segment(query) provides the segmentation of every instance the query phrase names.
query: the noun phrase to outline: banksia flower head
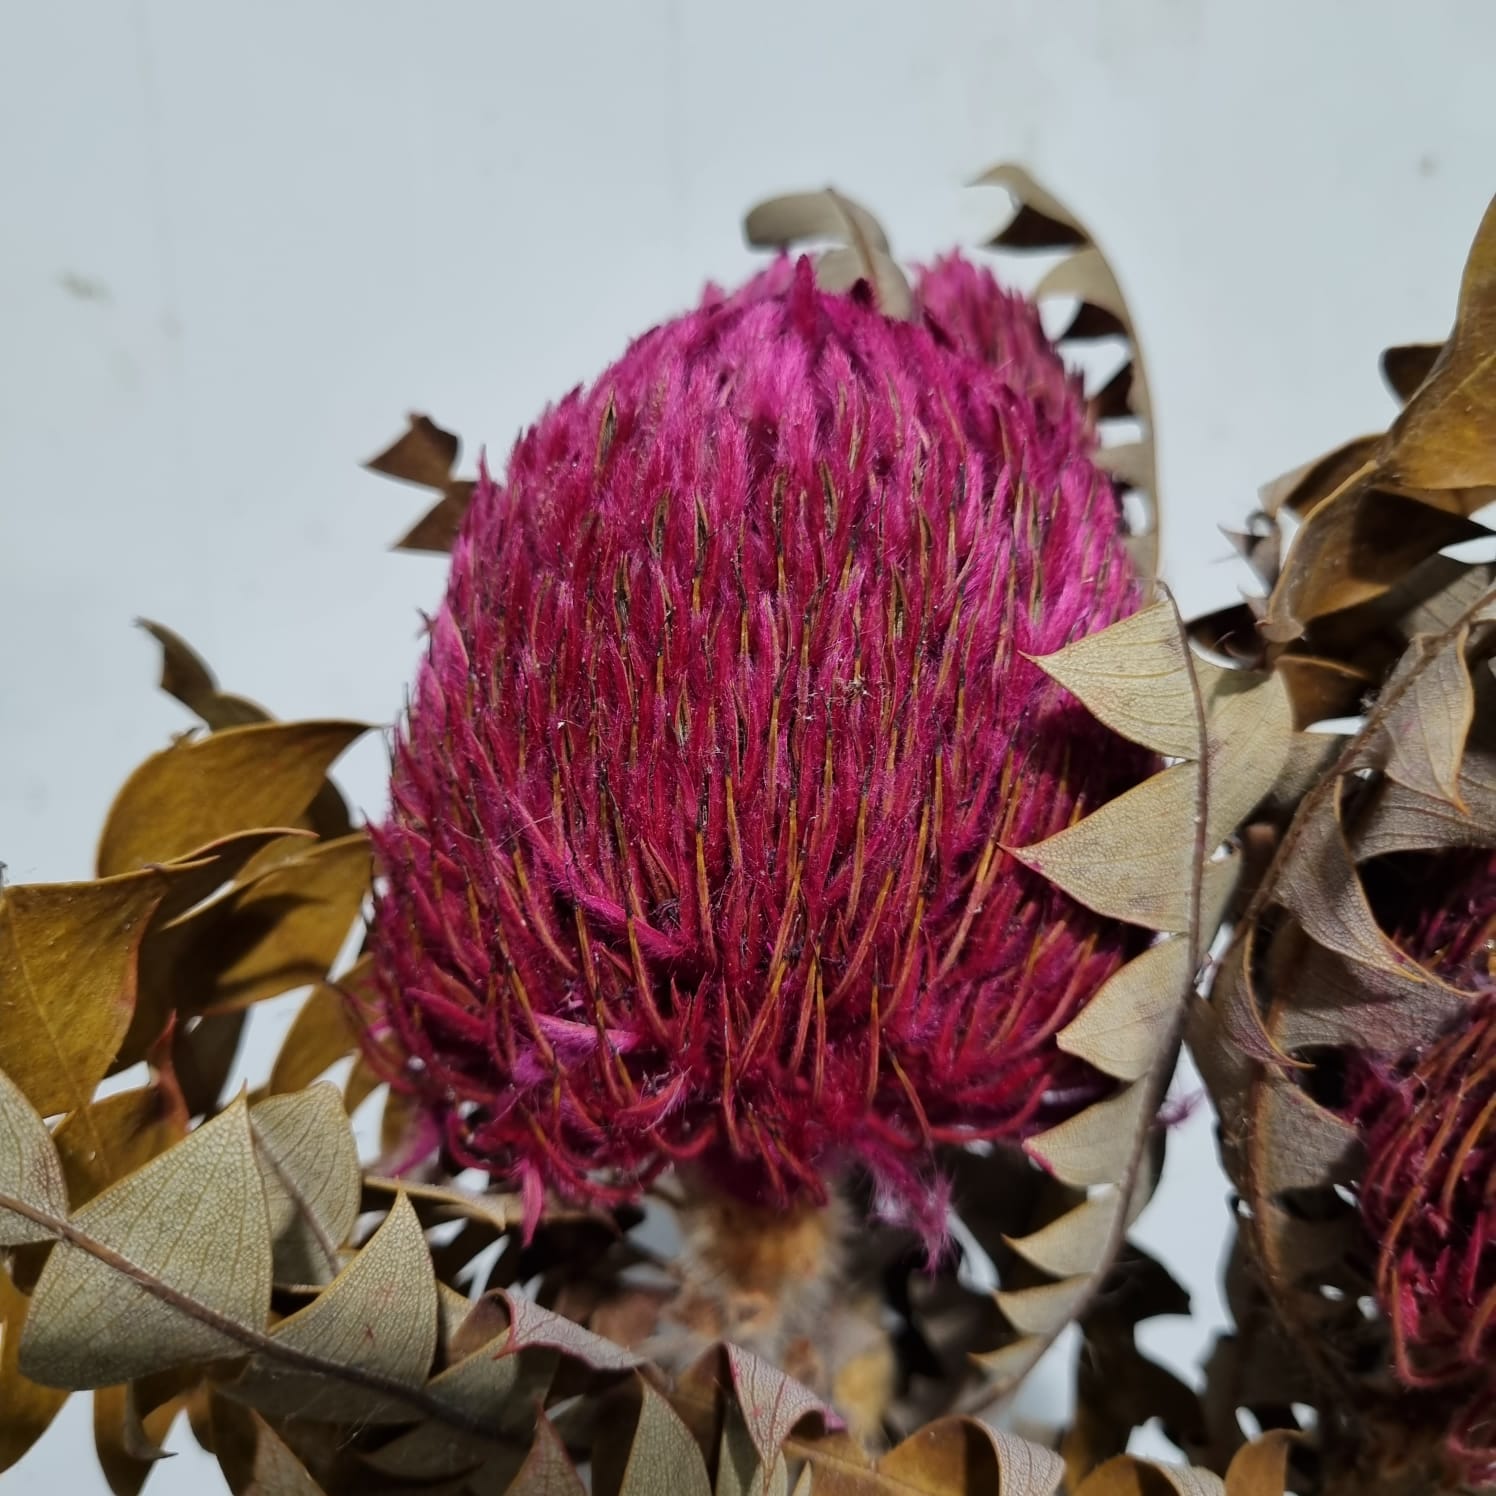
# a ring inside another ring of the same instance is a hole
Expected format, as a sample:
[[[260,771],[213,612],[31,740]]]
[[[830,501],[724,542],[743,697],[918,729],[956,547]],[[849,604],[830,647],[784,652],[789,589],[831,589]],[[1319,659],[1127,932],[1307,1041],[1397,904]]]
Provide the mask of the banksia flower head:
[[[1420,893],[1421,900],[1436,896],[1437,904],[1411,922],[1400,944],[1453,985],[1472,993],[1471,1005],[1428,1047],[1385,1063],[1363,1054],[1352,1060],[1347,1109],[1362,1134],[1368,1161],[1358,1190],[1360,1211],[1378,1251],[1377,1292],[1391,1330],[1397,1374],[1408,1386],[1471,1394],[1455,1418],[1447,1447],[1462,1480],[1496,1485],[1496,976],[1492,970],[1492,941],[1496,934],[1496,861],[1460,859],[1458,881],[1434,878]]]
[[[384,877],[373,929],[388,1044],[458,1160],[518,1181],[534,1214],[544,1191],[604,1203],[628,1200],[665,1167],[687,1166],[724,1196],[771,1208],[823,1200],[841,1170],[866,1170],[885,1215],[914,1222],[933,1245],[947,1229],[936,1145],[1029,1136],[1104,1094],[1110,1082],[1056,1046],[1054,1036],[1140,943],[1134,931],[1084,909],[1006,852],[1043,839],[1144,777],[1152,762],[1094,720],[1029,660],[1112,623],[1144,601],[1079,389],[1044,338],[1034,308],[958,257],[942,261],[918,280],[912,321],[883,316],[865,282],[843,295],[818,289],[809,262],[782,259],[746,286],[644,335],[594,383],[557,403],[516,445],[502,482],[483,474],[467,514],[395,760],[390,819],[376,834]]]

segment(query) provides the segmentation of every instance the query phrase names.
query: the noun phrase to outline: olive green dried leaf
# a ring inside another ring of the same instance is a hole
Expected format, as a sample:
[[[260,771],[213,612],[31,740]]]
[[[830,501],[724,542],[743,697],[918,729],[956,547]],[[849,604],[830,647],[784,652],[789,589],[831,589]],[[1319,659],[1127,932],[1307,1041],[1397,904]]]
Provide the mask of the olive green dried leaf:
[[[258,1413],[216,1393],[210,1400],[214,1451],[233,1496],[323,1496],[322,1490],[290,1448]]]
[[[1225,1496],[1283,1496],[1287,1474],[1288,1458],[1297,1435],[1288,1430],[1275,1430],[1266,1432],[1242,1447],[1234,1456],[1225,1476]]]
[[[1464,269],[1453,331],[1430,373],[1389,430],[1378,455],[1384,480],[1415,490],[1469,489],[1496,484],[1496,454],[1489,435],[1496,426],[1496,204],[1494,200],[1482,219]]]
[[[245,1027],[246,1013],[242,1011],[211,1015],[190,1021],[174,1034],[171,1053],[174,1070],[190,1115],[201,1116],[217,1111],[240,1047]]]
[[[17,1354],[30,1300],[15,1287],[4,1263],[0,1261],[0,1474],[16,1464],[46,1431],[69,1395],[68,1391],[39,1385],[21,1374]],[[7,1171],[4,1144],[0,1142],[0,1177]],[[0,1100],[0,1138],[4,1137],[4,1102]],[[0,1182],[0,1193],[8,1188]]]
[[[291,1366],[284,1358],[258,1354],[226,1391],[269,1413],[332,1422],[385,1423],[411,1421],[411,1399],[389,1395],[388,1388],[419,1392],[427,1380],[437,1343],[438,1324],[436,1288],[425,1240],[413,1209],[402,1195],[371,1239],[315,1300],[276,1325],[270,1336],[277,1346],[356,1373],[361,1380],[326,1376]]]
[[[169,1456],[161,1444],[182,1405],[181,1398],[154,1410],[143,1420],[134,1404],[133,1387],[128,1384],[96,1389],[93,1395],[93,1425],[95,1450],[101,1469],[114,1496],[138,1496],[156,1463]]]
[[[1055,653],[1034,658],[1034,663],[1078,698],[1097,719],[1134,742],[1173,758],[1199,758],[1200,748],[1198,713],[1184,645],[1173,606],[1162,600],[1101,631],[1078,640]],[[1197,668],[1203,673],[1212,668],[1199,661]]]
[[[127,1032],[135,1006],[139,947],[152,914],[168,883],[166,873],[147,871],[95,882],[0,887],[0,1066],[43,1116],[86,1106]]]
[[[655,1496],[666,1491],[679,1496],[714,1496],[704,1460],[690,1432],[665,1399],[641,1378],[642,1402],[618,1496]]]
[[[585,1496],[585,1487],[545,1412],[537,1410],[534,1443],[506,1496]]]
[[[1142,1081],[1121,1088],[1116,1095],[1094,1104],[1066,1120],[1025,1141],[1023,1151],[1065,1183],[1080,1188],[1115,1182],[1126,1172],[1140,1127],[1146,1124],[1150,1086]]]
[[[187,1132],[189,1117],[181,1095],[173,1085],[153,1084],[96,1100],[65,1117],[53,1134],[67,1183],[70,1204],[77,1209],[104,1189],[141,1167],[182,1140]]]
[[[172,928],[177,940],[170,954],[170,984],[197,992],[200,1011],[219,1012],[242,1008],[306,984],[324,980],[347,941],[371,887],[372,853],[366,834],[358,832],[345,838],[298,847],[295,855],[213,905],[206,906]]]
[[[29,1100],[5,1073],[0,1070],[0,1202],[7,1198],[23,1201],[45,1217],[65,1218],[68,1211],[68,1194],[63,1170],[52,1135]],[[0,1248],[54,1240],[58,1232],[44,1223],[11,1212],[0,1203]]]
[[[325,981],[317,984],[300,1007],[279,1049],[268,1079],[267,1088],[273,1094],[291,1093],[308,1086],[357,1047],[358,1033],[348,1011],[347,999],[341,989]]]
[[[329,1283],[341,1269],[339,1250],[351,1234],[359,1212],[361,1186],[356,1145],[337,1087],[323,1082],[300,1092],[266,1097],[251,1107],[250,1119],[270,1223],[274,1279],[279,1282],[311,1285]]]
[[[1114,973],[1072,1021],[1055,1036],[1060,1049],[1088,1061],[1103,1073],[1125,1081],[1136,1081],[1148,1072],[1171,1037],[1180,1008],[1180,999],[1194,968],[1186,939],[1174,938],[1158,942]]]
[[[66,1237],[54,1248],[34,1292],[21,1349],[21,1366],[27,1375],[46,1384],[82,1388],[104,1386],[175,1366],[240,1353],[248,1335],[261,1333],[268,1310],[271,1261],[267,1219],[245,1103],[240,1100],[171,1149],[88,1202],[69,1221],[46,1222]]]
[[[368,726],[344,721],[248,724],[177,744],[147,759],[126,781],[109,812],[99,845],[98,868],[103,877],[180,857],[198,848],[241,831],[294,823],[316,796],[332,763]]]
[[[886,255],[890,252],[889,241],[880,223],[868,210],[839,192],[829,189],[787,194],[756,204],[745,216],[743,227],[746,242],[753,248],[785,249],[798,244],[821,240],[850,244],[857,235],[872,248]]]

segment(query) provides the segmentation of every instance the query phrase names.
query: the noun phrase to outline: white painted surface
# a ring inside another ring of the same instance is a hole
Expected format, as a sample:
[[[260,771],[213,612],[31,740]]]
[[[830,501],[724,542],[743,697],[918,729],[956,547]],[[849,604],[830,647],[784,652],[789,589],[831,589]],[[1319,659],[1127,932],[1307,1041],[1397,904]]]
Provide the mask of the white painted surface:
[[[288,714],[336,713],[388,720],[416,656],[417,610],[439,599],[441,564],[385,552],[421,499],[357,469],[419,408],[500,454],[545,400],[596,371],[633,332],[686,303],[707,275],[730,280],[750,265],[736,230],[741,208],[766,192],[830,181],[870,202],[910,256],[976,239],[1000,217],[1000,197],[960,187],[994,159],[1021,158],[1088,218],[1118,266],[1146,341],[1161,436],[1168,572],[1187,611],[1230,598],[1239,579],[1216,527],[1245,513],[1257,484],[1336,440],[1387,418],[1373,360],[1383,343],[1443,335],[1466,246],[1496,181],[1490,89],[1496,10],[1481,0],[1307,5],[1286,0],[986,0],[901,6],[891,0],[506,4],[483,0],[426,4],[75,0],[5,9],[0,58],[0,852],[14,881],[84,877],[101,815],[122,775],[186,719],[153,689],[154,647],[128,625],[137,613],[168,621],[204,651],[228,685]],[[1203,1115],[1183,1129],[1141,1236],[1164,1251],[1195,1292],[1199,1320],[1157,1331],[1154,1344],[1188,1365],[1220,1316],[1214,1266],[1227,1216]],[[84,1398],[76,1398],[6,1490],[99,1492]],[[183,1430],[153,1492],[215,1488]],[[370,744],[344,775],[362,806],[379,808],[381,753]],[[1058,1375],[1024,1401],[1041,1417]]]

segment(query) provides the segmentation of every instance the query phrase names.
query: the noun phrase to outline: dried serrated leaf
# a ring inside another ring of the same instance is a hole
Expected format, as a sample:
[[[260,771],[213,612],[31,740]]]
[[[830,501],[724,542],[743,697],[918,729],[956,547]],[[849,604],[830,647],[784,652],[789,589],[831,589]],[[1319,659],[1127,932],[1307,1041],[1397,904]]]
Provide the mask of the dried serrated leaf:
[[[1489,434],[1496,425],[1496,204],[1494,200],[1483,217],[1465,266],[1453,332],[1427,378],[1389,430],[1378,455],[1385,479],[1409,489],[1440,491],[1496,485],[1496,457]]]
[[[1105,1260],[1123,1201],[1119,1190],[1109,1190],[1098,1194],[1028,1236],[1008,1238],[1008,1243],[1020,1256],[1052,1277],[1064,1278],[1093,1273],[1108,1265]]]
[[[404,1193],[426,1226],[457,1219],[465,1219],[490,1228],[495,1236],[517,1229],[524,1221],[523,1202],[518,1194],[478,1193],[452,1185],[423,1183],[412,1179],[387,1178],[366,1173],[363,1178],[363,1190],[369,1208],[384,1208],[399,1193]],[[552,1213],[547,1219],[564,1219],[567,1213],[563,1210]]]
[[[67,1391],[37,1384],[20,1373],[17,1353],[30,1300],[14,1286],[4,1263],[0,1261],[0,1474],[15,1465],[48,1428],[68,1396]],[[5,1174],[7,1162],[4,1145],[0,1142],[0,1178]],[[0,1100],[0,1138],[5,1137],[3,1104]],[[6,1185],[0,1182],[0,1192],[6,1192]]]
[[[129,1027],[135,1003],[138,952],[148,921],[166,886],[167,878],[152,871],[87,883],[12,886],[0,889],[0,1066],[43,1116],[86,1106]]]
[[[162,649],[161,689],[176,699],[215,730],[270,720],[270,714],[256,703],[242,697],[222,692],[212,670],[197,652],[179,635],[164,625],[141,618],[138,624],[156,639]]]
[[[1357,863],[1398,851],[1496,846],[1496,762],[1484,751],[1466,751],[1453,797],[1427,795],[1387,779],[1378,784],[1363,812],[1358,815],[1349,835],[1352,854]]]
[[[1283,678],[1293,709],[1294,727],[1301,730],[1323,721],[1357,714],[1365,697],[1373,684],[1366,670],[1340,661],[1299,654],[1284,654],[1276,661],[1275,670]]]
[[[642,1399],[639,1416],[619,1490],[619,1496],[651,1496],[668,1491],[677,1496],[713,1496],[704,1460],[689,1430],[670,1406],[648,1383],[641,1380]]]
[[[1172,604],[1159,602],[1099,632],[1083,638],[1050,655],[1034,658],[1035,663],[1079,699],[1096,718],[1127,738],[1166,756],[1196,759],[1200,753],[1199,716],[1184,643]]]
[[[240,1377],[225,1390],[268,1412],[332,1422],[380,1423],[410,1421],[411,1402],[389,1394],[401,1388],[416,1392],[424,1386],[434,1357],[438,1330],[436,1290],[426,1243],[414,1211],[402,1195],[373,1237],[315,1300],[276,1325],[271,1336],[277,1345],[353,1374],[339,1377],[314,1374],[262,1353],[253,1359]]]
[[[822,290],[833,293],[847,292],[860,282],[866,281],[872,287],[878,308],[887,317],[906,320],[911,316],[913,307],[912,292],[902,270],[892,258],[876,249],[846,246],[829,250],[817,258],[815,269],[816,282]]]
[[[1260,508],[1268,517],[1275,518],[1284,510],[1301,515],[1306,514],[1355,475],[1368,468],[1381,436],[1369,435],[1356,438],[1296,468],[1263,486],[1259,491]]]
[[[337,1087],[323,1082],[301,1092],[267,1097],[251,1107],[250,1118],[270,1223],[274,1278],[281,1283],[314,1284],[329,1283],[341,1269],[339,1250],[352,1231],[359,1212],[360,1184],[357,1150]]]
[[[1021,1334],[1049,1340],[1072,1321],[1094,1286],[1092,1275],[1086,1274],[1021,1290],[999,1290],[994,1297],[1004,1315]]]
[[[506,1496],[586,1496],[584,1485],[545,1413],[537,1412],[534,1442],[528,1455]]]
[[[1147,1073],[1171,1037],[1182,998],[1194,967],[1187,940],[1175,938],[1156,943],[1117,971],[1055,1039],[1060,1049],[1086,1060],[1103,1073],[1125,1081],[1135,1081]]]
[[[597,1371],[628,1371],[645,1363],[645,1358],[592,1333],[574,1322],[544,1308],[529,1298],[505,1292],[502,1296],[508,1306],[510,1317],[509,1351],[514,1351],[533,1346],[553,1348]]]
[[[1024,1151],[1065,1183],[1080,1188],[1118,1181],[1126,1171],[1140,1128],[1146,1121],[1149,1087],[1141,1082],[1121,1088],[1116,1095],[1095,1104],[1025,1142]]]
[[[100,841],[97,866],[102,877],[177,858],[216,840],[250,829],[293,824],[317,795],[330,765],[368,727],[343,721],[248,724],[178,744],[147,759],[129,778],[111,807]]]
[[[1160,931],[1181,932],[1189,928],[1191,913],[1190,863],[1194,839],[1199,777],[1196,764],[1184,763],[1162,771],[1100,807],[1078,823],[1037,844],[1008,850],[1018,859],[1097,913]]]
[[[212,1433],[215,1453],[232,1496],[322,1496],[322,1490],[290,1448],[258,1413],[220,1395],[213,1395],[211,1402]]]
[[[358,1033],[348,1011],[348,1001],[340,987],[323,982],[318,984],[303,1002],[282,1043],[272,1067],[267,1085],[269,1091],[276,1094],[293,1092],[308,1086],[334,1064],[354,1050],[358,1042]]]
[[[104,1191],[63,1223],[67,1237],[54,1248],[35,1290],[21,1349],[21,1367],[29,1377],[50,1385],[89,1388],[120,1382],[177,1365],[240,1353],[245,1342],[235,1331],[261,1332],[268,1311],[271,1261],[266,1217],[245,1104],[240,1100],[167,1152]]]
[[[831,188],[814,191],[787,194],[759,203],[746,214],[743,225],[746,242],[754,248],[785,248],[810,241],[827,239],[848,243],[854,235],[859,236],[870,246],[886,255],[890,248],[886,234],[878,220],[865,208]]]
[[[68,1196],[64,1173],[53,1138],[30,1101],[4,1072],[0,1070],[0,1248],[54,1240],[58,1232],[47,1224],[5,1209],[6,1198],[24,1203],[42,1216],[65,1219],[68,1211]]]

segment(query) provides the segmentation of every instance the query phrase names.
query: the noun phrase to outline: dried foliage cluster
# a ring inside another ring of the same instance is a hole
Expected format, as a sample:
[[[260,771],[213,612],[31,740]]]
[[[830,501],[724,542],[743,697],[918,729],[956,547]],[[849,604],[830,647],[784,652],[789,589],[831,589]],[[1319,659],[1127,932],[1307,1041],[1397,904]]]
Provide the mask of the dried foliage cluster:
[[[1456,977],[1409,888],[1460,887],[1496,836],[1496,728],[1489,661],[1496,648],[1496,571],[1438,553],[1485,532],[1470,518],[1496,488],[1496,213],[1476,241],[1449,344],[1389,352],[1385,370],[1405,404],[1395,423],[1269,488],[1240,543],[1266,594],[1186,628],[1168,597],[1037,662],[1105,726],[1158,757],[1153,776],[1015,856],[1084,905],[1150,936],[1056,1038],[1107,1080],[1103,1096],[1023,1146],[945,1148],[959,1238],[997,1278],[989,1292],[959,1254],[931,1269],[914,1234],[878,1223],[870,1199],[844,1201],[857,1221],[831,1297],[797,1339],[759,1334],[779,1287],[691,1257],[700,1206],[668,1177],[637,1207],[578,1209],[552,1200],[527,1240],[520,1199],[450,1163],[407,1168],[423,1124],[360,1034],[372,963],[359,941],[374,871],[369,843],[328,773],[365,726],[342,721],[282,722],[221,687],[184,640],[155,624],[164,685],[199,726],[132,773],[107,816],[93,881],[0,891],[0,1471],[22,1458],[73,1391],[92,1390],[97,1455],[115,1493],[140,1491],[180,1414],[236,1492],[932,1493],[1318,1493],[1448,1490],[1489,1477],[1496,1405],[1482,1326],[1496,1318],[1496,1266],[1477,1249],[1451,1268],[1437,1241],[1422,1279],[1408,1224],[1375,1212],[1367,1096],[1416,1094],[1429,1051],[1485,1055],[1459,1096],[1488,1097],[1491,1043],[1449,1039],[1484,1013],[1477,982]],[[1144,1356],[1137,1327],[1189,1305],[1166,1269],[1126,1241],[1163,1165],[1162,1097],[1186,1036],[1211,1087],[1240,1222],[1228,1283],[1236,1330],[1214,1349],[1201,1392]],[[1126,423],[1101,459],[1135,499],[1133,549],[1150,576],[1156,553],[1152,423],[1127,311],[1110,270],[1080,223],[1020,170],[990,172],[1017,207],[993,246],[1051,257],[1037,294],[1070,306],[1065,341],[1102,341],[1122,351],[1090,399],[1099,430]],[[830,192],[776,200],[749,215],[749,240],[769,247],[829,240],[816,272],[827,289],[867,280],[892,316],[910,295],[880,227],[858,206]],[[372,467],[441,495],[401,544],[445,551],[471,496],[454,437],[422,417]],[[1048,1449],[985,1422],[1070,1325],[1079,1326],[1076,1420]],[[1496,1099],[1418,1146],[1428,1208],[1496,1224],[1482,1165]],[[246,1093],[227,1086],[255,1004],[307,991],[268,1076]],[[1127,1456],[1130,1434],[1153,1419],[1181,1451],[1177,1466]],[[349,1118],[378,1111],[380,1158],[361,1164]],[[1476,1331],[1437,1318],[1468,1287]],[[794,1231],[748,1216],[732,1227],[792,1243]],[[1484,926],[1460,946],[1463,973],[1484,961]]]

